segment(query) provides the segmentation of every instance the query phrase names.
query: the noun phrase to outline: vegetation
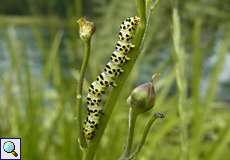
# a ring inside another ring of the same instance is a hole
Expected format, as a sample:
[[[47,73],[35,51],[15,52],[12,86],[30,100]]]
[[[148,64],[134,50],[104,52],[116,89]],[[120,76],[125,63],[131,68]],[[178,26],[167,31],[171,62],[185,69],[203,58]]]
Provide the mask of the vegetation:
[[[224,67],[225,60],[228,55],[230,42],[230,5],[227,0],[220,1],[216,0],[171,1],[161,0],[155,7],[156,1],[146,0],[147,22],[144,30],[140,30],[135,41],[138,48],[131,52],[132,60],[126,68],[126,72],[118,82],[119,87],[113,90],[106,98],[105,110],[110,119],[106,119],[102,124],[99,135],[90,151],[98,159],[119,159],[124,151],[127,135],[130,131],[128,125],[129,106],[125,101],[136,86],[150,80],[153,73],[161,73],[160,80],[155,84],[156,94],[156,101],[153,109],[137,117],[131,151],[136,156],[130,155],[142,160],[146,159],[167,160],[176,159],[229,160],[230,138],[229,118],[230,110],[229,102],[225,101],[219,90],[221,84],[219,80]],[[2,2],[0,9],[0,69],[1,73],[0,82],[0,137],[22,137],[23,159],[43,160],[64,159],[80,159],[83,155],[78,143],[78,135],[79,127],[77,122],[78,118],[76,104],[76,81],[80,79],[80,68],[84,57],[83,50],[84,46],[80,39],[77,20],[84,15],[95,23],[96,31],[91,41],[91,51],[82,90],[84,96],[86,95],[88,86],[101,71],[108,60],[117,40],[117,33],[120,23],[127,17],[143,13],[140,9],[140,4],[136,6],[133,0],[125,0],[57,1],[52,0],[46,1],[22,0],[20,4],[14,0]],[[166,118],[153,122],[159,114],[153,116],[153,112],[163,112]],[[214,63],[209,68],[210,57],[215,57]],[[83,98],[82,107],[83,112],[86,106]],[[225,85],[228,91],[225,95],[229,95],[229,85]]]

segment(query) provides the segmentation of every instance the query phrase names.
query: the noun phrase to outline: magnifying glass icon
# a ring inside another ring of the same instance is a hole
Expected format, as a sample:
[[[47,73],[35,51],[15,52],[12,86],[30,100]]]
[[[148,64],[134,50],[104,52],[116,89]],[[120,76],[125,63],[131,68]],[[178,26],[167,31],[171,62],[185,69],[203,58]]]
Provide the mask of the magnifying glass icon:
[[[18,156],[17,152],[15,150],[15,146],[13,142],[9,141],[8,141],[4,143],[3,146],[3,150],[8,153],[9,153],[13,154],[16,158]]]

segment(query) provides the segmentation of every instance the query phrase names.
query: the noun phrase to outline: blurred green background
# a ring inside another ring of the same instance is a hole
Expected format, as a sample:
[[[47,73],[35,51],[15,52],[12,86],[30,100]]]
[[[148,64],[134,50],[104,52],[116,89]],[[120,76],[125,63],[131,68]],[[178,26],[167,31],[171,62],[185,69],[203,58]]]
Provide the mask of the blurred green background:
[[[77,21],[81,16],[85,16],[95,23],[97,29],[92,42],[92,52],[85,80],[84,93],[87,94],[87,87],[101,71],[108,60],[115,46],[120,23],[127,17],[135,15],[135,4],[133,0],[39,0],[10,0],[1,2],[0,12],[0,137],[22,137],[23,159],[28,160],[51,160],[80,159],[80,152],[77,141],[77,129],[75,100],[76,80],[83,56],[82,51],[82,44],[79,37]],[[146,143],[138,158],[142,160],[175,160],[181,158],[181,133],[187,133],[184,141],[186,148],[183,152],[187,152],[189,159],[201,159],[230,160],[230,75],[230,0],[195,0],[185,1],[161,0],[152,13],[140,56],[121,95],[97,153],[96,159],[105,160],[116,160],[122,152],[127,132],[128,114],[128,107],[125,101],[131,90],[137,85],[150,80],[153,73],[157,72],[161,73],[161,78],[156,85],[157,93],[157,99],[154,111],[165,112],[166,118],[155,123],[150,132]],[[140,138],[145,125],[153,111],[138,119],[135,138],[137,143]],[[176,71],[181,70],[185,73],[180,79],[185,85],[181,93],[177,86]],[[178,9],[180,23],[176,23],[172,20],[175,3]],[[173,37],[178,29],[181,33],[179,44]],[[175,49],[178,45],[182,54],[175,54]],[[182,106],[183,110],[181,114],[178,106]],[[182,122],[178,113],[184,117]]]

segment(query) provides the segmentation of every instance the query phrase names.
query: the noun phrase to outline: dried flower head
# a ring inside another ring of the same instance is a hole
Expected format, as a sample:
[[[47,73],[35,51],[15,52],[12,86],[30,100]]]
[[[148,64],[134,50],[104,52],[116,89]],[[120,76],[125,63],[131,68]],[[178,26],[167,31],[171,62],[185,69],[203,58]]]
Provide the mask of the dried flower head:
[[[96,29],[94,23],[86,20],[86,19],[82,17],[83,18],[81,18],[77,21],[79,25],[80,30],[79,28],[80,38],[83,40],[89,40],[92,36]]]

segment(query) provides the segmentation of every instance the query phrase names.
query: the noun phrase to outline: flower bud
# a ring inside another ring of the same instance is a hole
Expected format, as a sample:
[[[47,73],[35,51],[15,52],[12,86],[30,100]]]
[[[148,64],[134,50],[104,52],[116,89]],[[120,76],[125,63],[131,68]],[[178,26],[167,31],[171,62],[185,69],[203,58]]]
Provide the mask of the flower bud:
[[[80,18],[77,22],[79,23],[79,26],[80,30],[79,28],[80,38],[83,40],[89,40],[92,36],[96,29],[95,30],[95,26],[93,22],[88,21],[84,18]]]
[[[154,107],[155,101],[155,90],[153,84],[154,83],[149,82],[147,83],[143,83],[145,84],[140,85],[133,90],[127,100],[128,103],[133,109],[135,111],[138,113],[143,113],[149,110]]]

